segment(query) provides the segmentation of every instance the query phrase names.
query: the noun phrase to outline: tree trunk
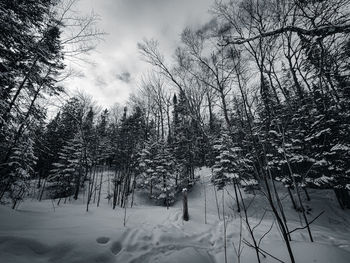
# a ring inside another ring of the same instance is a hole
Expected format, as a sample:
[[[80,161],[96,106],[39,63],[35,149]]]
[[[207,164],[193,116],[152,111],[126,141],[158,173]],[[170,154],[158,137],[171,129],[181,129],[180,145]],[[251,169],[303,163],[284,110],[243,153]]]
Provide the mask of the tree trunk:
[[[97,203],[97,207],[99,207],[101,194],[102,185],[103,179],[103,175],[104,169],[102,168],[101,176],[100,177],[99,190]]]
[[[237,192],[237,188],[238,186],[236,182],[234,182],[234,188],[236,200],[237,208],[237,212],[240,212],[240,206]]]
[[[223,92],[223,90],[220,95],[222,103],[224,116],[225,120],[225,121],[227,125],[228,130],[230,131],[231,127],[231,125],[228,112],[226,100],[225,96]]]
[[[169,138],[171,142],[172,139],[171,125],[170,112],[170,108],[169,110],[170,105],[168,104],[167,103],[166,110],[167,119],[168,129],[168,140]]]
[[[81,173],[81,169],[79,169],[79,171],[76,177],[75,188],[74,200],[77,200],[78,198],[79,193],[80,189],[80,185]]]
[[[183,194],[183,219],[184,221],[188,221],[189,220],[188,205],[187,193],[187,189],[185,188],[182,190]]]
[[[306,187],[303,187],[303,189],[307,198],[307,201],[311,201],[311,199],[308,192]]]
[[[288,193],[292,202],[294,210],[297,210],[296,202],[295,201],[292,193],[289,186],[288,188],[287,186]]]
[[[224,228],[224,259],[225,261],[223,262],[227,263],[227,246],[226,231],[226,227],[225,210],[225,202],[224,193],[225,189],[223,187],[222,192],[222,212]]]
[[[41,185],[41,168],[38,173],[39,180],[38,181],[37,188],[40,189]]]
[[[153,183],[151,178],[150,183],[151,181],[150,188],[150,198],[152,198],[152,197]]]
[[[207,203],[206,192],[206,188],[205,181],[203,182],[204,192],[204,219],[206,225],[207,223]]]
[[[125,196],[124,198],[125,202],[124,200],[125,203],[124,208],[124,218],[123,222],[124,228],[126,225],[126,218],[127,204],[128,196]]]
[[[266,176],[262,175],[264,176],[264,180],[267,191],[267,197],[271,208],[280,227],[281,232],[285,243],[287,247],[288,253],[290,257],[292,263],[295,263],[294,254],[293,254],[289,239],[289,234],[284,224],[283,223],[282,219],[279,214],[274,204],[271,192],[270,187],[267,180]]]
[[[97,185],[98,179],[98,173],[100,170],[99,168],[98,171],[96,175],[96,180],[94,180],[93,188],[94,194],[94,196],[93,203],[97,202],[96,201]]]
[[[113,194],[113,209],[115,209],[117,202],[117,184],[118,186],[117,177],[117,170],[116,170],[114,175],[114,179],[113,181],[114,185]]]
[[[209,127],[211,132],[214,132],[214,122],[213,115],[212,104],[211,99],[208,93],[207,94],[208,105],[209,115]]]
[[[164,123],[163,110],[161,106],[160,107],[160,114],[161,130],[161,137],[163,141],[164,139]]]
[[[220,221],[220,214],[218,201],[216,188],[215,185],[213,185],[215,197],[216,204],[218,216],[218,217]]]
[[[134,199],[134,194],[136,186],[136,176],[134,173],[134,177],[132,185],[132,196],[131,205],[131,209],[133,207]]]
[[[45,178],[44,181],[42,188],[41,186],[41,189],[39,197],[39,201],[41,201],[43,196],[43,193],[45,189],[46,183],[47,180]]]
[[[94,165],[92,169],[93,170],[92,177],[92,181],[91,178],[91,174],[90,177],[88,189],[87,200],[86,212],[88,212],[89,206],[92,196],[92,192],[95,178],[96,170],[96,165]]]

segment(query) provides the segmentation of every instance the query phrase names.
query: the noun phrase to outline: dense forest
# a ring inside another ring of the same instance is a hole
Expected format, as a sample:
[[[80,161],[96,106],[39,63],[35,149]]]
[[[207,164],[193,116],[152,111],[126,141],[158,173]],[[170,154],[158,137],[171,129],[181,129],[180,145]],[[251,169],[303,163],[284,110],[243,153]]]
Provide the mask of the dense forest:
[[[340,209],[350,209],[350,20],[350,0],[316,0],[216,1],[211,10],[211,20],[200,27],[185,27],[171,58],[161,53],[161,43],[154,39],[146,39],[137,43],[141,59],[152,67],[151,71],[144,74],[138,88],[124,105],[120,104],[104,109],[83,91],[66,99],[66,88],[60,82],[74,75],[67,66],[70,60],[80,59],[91,51],[104,34],[96,28],[96,16],[78,17],[71,10],[72,1],[43,0],[27,1],[0,0],[0,98],[0,202],[15,209],[36,189],[36,200],[51,199],[57,204],[79,199],[82,192],[86,193],[85,206],[87,212],[93,203],[99,205],[104,171],[113,171],[113,176],[108,178],[108,199],[111,209],[133,207],[135,191],[143,191],[156,204],[170,208],[184,189],[190,192],[194,185],[200,183],[194,171],[202,166],[211,167],[211,182],[219,191],[230,185],[234,191],[234,210],[241,214],[252,240],[249,245],[255,249],[257,261],[261,263],[262,253],[247,214],[248,205],[241,192],[260,193],[267,201],[288,251],[291,262],[296,262],[290,244],[292,234],[281,198],[286,195],[301,218],[302,228],[310,242],[314,241],[310,224],[322,214],[310,217],[305,203],[312,198],[309,189],[332,190]],[[62,104],[53,114],[49,114],[52,104],[47,101],[58,101]],[[284,185],[278,191],[276,185]]]

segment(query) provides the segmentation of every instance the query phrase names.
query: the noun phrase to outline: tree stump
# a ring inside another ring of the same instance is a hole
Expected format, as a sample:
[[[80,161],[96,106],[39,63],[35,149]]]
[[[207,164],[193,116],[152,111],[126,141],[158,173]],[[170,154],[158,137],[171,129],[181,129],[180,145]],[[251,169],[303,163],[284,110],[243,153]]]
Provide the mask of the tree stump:
[[[188,205],[187,193],[187,189],[185,188],[182,190],[183,194],[183,219],[184,221],[188,221],[189,220]]]

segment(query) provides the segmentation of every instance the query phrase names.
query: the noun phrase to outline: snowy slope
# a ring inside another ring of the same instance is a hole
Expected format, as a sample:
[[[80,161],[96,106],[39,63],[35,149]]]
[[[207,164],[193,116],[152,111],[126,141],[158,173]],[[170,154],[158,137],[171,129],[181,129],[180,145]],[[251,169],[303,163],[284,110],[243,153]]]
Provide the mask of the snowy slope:
[[[135,196],[135,206],[127,211],[126,227],[123,226],[124,209],[112,210],[105,198],[99,208],[92,204],[90,210],[87,214],[82,199],[74,203],[62,204],[54,209],[50,200],[40,202],[28,200],[15,211],[3,206],[0,207],[0,262],[8,263],[29,262],[37,263],[42,262],[100,262],[145,263],[149,262],[188,263],[224,262],[224,232],[222,216],[218,217],[214,188],[209,182],[210,169],[198,170],[202,183],[198,183],[189,194],[189,207],[190,221],[184,222],[181,217],[181,200],[168,210],[163,207],[155,206],[140,193]],[[311,209],[310,220],[322,210],[326,212],[311,226],[316,243],[309,243],[307,233],[304,231],[294,232],[292,246],[298,262],[350,262],[350,211],[341,211],[333,199],[331,192],[311,190]],[[234,205],[232,189],[228,188],[225,194],[225,206],[227,225],[227,248],[228,262],[239,262],[232,244],[237,246],[240,238],[241,219],[230,207]],[[271,232],[262,240],[262,248],[284,262],[288,262],[288,257],[279,232],[274,224]],[[263,196],[257,195],[249,209],[251,225],[259,224],[266,202]],[[288,198],[284,198],[290,229],[300,226],[300,215],[291,209]],[[273,225],[273,218],[268,212],[254,232],[259,238]],[[256,262],[254,250],[245,245],[240,262]],[[207,205],[207,225],[204,220],[204,189],[206,189]],[[242,237],[250,240],[245,224],[242,224]],[[222,191],[218,191],[218,202],[222,214]],[[279,262],[268,255],[262,262]],[[245,199],[248,204],[254,195],[246,195]]]

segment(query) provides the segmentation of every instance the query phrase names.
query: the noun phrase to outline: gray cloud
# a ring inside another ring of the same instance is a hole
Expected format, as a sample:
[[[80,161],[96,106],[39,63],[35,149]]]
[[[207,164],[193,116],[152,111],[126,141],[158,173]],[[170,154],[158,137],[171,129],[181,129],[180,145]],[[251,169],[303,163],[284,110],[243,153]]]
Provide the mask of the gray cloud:
[[[201,33],[205,33],[209,31],[210,31],[218,26],[218,24],[217,19],[214,18],[212,19],[208,22],[203,25],[202,24],[198,31],[203,32]]]
[[[154,38],[159,41],[161,50],[167,58],[171,59],[174,51],[179,42],[182,30],[187,26],[193,26],[197,28],[209,21],[208,10],[215,0],[97,0],[79,0],[77,9],[88,14],[92,9],[101,16],[99,27],[108,34],[105,39],[98,47],[96,51],[91,55],[90,59],[94,62],[94,66],[88,65],[81,66],[78,70],[84,74],[84,78],[76,78],[69,81],[68,87],[84,87],[84,91],[95,97],[96,100],[105,107],[110,106],[117,102],[124,103],[127,99],[129,94],[137,87],[137,83],[143,72],[149,71],[150,66],[141,60],[137,47],[137,42],[141,42],[143,38]]]
[[[94,82],[96,86],[102,88],[106,86],[107,86],[107,82],[105,81],[103,77],[99,76],[95,79],[95,82]]]
[[[126,83],[130,83],[131,79],[131,74],[128,72],[122,72],[124,73],[117,74],[116,77],[118,80],[122,80],[121,81]]]

